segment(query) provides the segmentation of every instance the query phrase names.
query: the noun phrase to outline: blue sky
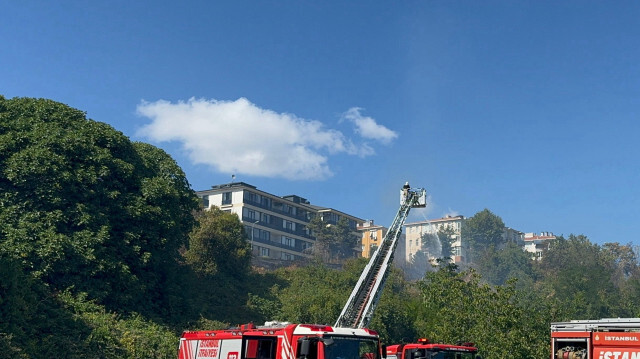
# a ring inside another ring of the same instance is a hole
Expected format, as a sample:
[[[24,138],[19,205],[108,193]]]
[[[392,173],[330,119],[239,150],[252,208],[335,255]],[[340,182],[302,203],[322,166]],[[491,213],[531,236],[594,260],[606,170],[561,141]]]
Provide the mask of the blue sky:
[[[584,234],[596,243],[615,242],[640,244],[639,191],[640,32],[640,1],[204,1],[24,1],[7,1],[0,5],[0,94],[6,97],[43,97],[86,111],[89,118],[108,123],[134,140],[151,143],[167,151],[181,165],[195,191],[231,181],[231,176],[277,195],[299,194],[313,202],[389,226],[398,208],[398,191],[405,181],[428,190],[430,203],[425,211],[414,211],[409,221],[460,213],[468,217],[486,208],[501,217],[507,226],[526,232],[549,231],[561,235]]]

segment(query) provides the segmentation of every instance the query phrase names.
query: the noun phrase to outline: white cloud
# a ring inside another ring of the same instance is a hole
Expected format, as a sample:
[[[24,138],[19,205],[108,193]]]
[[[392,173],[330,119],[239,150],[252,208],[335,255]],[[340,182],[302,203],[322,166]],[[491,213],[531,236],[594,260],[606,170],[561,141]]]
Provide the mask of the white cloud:
[[[327,128],[319,121],[301,119],[292,114],[280,113],[258,107],[243,97],[234,101],[209,100],[192,98],[185,102],[172,103],[167,101],[143,102],[137,106],[137,114],[151,119],[151,123],[143,126],[137,134],[158,142],[167,141],[179,141],[194,163],[210,165],[220,172],[269,177],[278,177],[297,180],[316,179],[323,179],[333,175],[328,162],[328,155],[343,153],[364,157],[374,153],[373,149],[367,144],[356,145],[339,131]]]
[[[343,114],[343,118],[348,120],[354,123],[356,127],[356,132],[360,134],[362,137],[379,141],[385,144],[389,143],[393,140],[398,137],[397,133],[382,125],[377,124],[374,118],[362,116],[360,112],[361,108],[353,107]]]

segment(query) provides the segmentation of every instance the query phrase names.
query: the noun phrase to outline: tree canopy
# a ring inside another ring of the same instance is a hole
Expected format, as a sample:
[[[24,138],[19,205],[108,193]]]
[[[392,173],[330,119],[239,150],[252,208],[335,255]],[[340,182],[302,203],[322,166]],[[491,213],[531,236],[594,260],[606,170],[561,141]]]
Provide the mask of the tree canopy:
[[[247,235],[239,219],[235,214],[227,213],[216,207],[200,212],[196,215],[197,225],[189,235],[189,246],[184,255],[187,263],[198,273],[211,276],[220,275],[239,276],[247,273],[251,263],[251,250]]]
[[[476,214],[472,217],[466,219],[461,230],[461,235],[464,240],[468,242],[472,258],[476,258],[483,252],[491,248],[495,248],[504,242],[503,236],[505,229],[505,225],[501,218],[493,213],[489,209],[484,209]]]
[[[162,313],[172,289],[167,287],[165,281],[179,255],[178,249],[184,246],[193,223],[191,211],[197,207],[196,197],[181,169],[165,152],[148,144],[132,142],[120,132],[105,124],[87,119],[83,112],[50,100],[22,98],[8,99],[0,98],[0,237],[0,251],[20,262],[23,268],[55,290],[70,288],[77,292],[87,292],[91,297],[112,308],[135,310],[152,310]]]
[[[493,287],[487,284],[481,284],[479,276],[473,271],[457,273],[453,264],[436,272],[428,273],[420,285],[425,307],[421,314],[422,322],[419,329],[421,334],[438,342],[449,342],[468,341],[476,343],[483,353],[492,358],[542,358],[548,355],[548,322],[550,318],[544,313],[523,306],[513,282],[509,282],[504,286]]]
[[[347,219],[343,217],[335,224],[331,224],[324,222],[320,216],[316,216],[309,222],[308,227],[315,238],[315,242],[312,249],[314,257],[318,258],[327,263],[332,261],[337,262],[343,261],[348,258],[353,258],[354,250],[359,244],[359,239],[349,227]]]

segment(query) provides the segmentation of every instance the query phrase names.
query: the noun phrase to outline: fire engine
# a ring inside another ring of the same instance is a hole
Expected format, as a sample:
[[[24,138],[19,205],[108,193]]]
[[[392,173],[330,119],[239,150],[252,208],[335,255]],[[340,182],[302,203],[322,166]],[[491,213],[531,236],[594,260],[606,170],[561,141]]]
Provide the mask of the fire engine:
[[[181,335],[177,359],[380,359],[384,356],[378,335],[375,331],[365,328],[369,321],[383,289],[388,267],[392,263],[393,255],[402,227],[411,207],[426,207],[426,193],[424,189],[412,190],[407,182],[400,191],[400,208],[392,225],[383,239],[381,245],[370,259],[335,325],[297,324],[269,322],[259,328],[250,323],[235,329],[206,331],[187,331]]]
[[[417,343],[390,345],[386,347],[386,358],[389,359],[481,359],[477,354],[478,350],[473,343],[461,343],[457,345],[442,344],[436,343],[430,343],[426,338],[420,338]]]
[[[181,336],[178,359],[301,359],[381,359],[381,350],[378,335],[375,331],[367,329],[339,328],[323,325],[296,324],[269,322],[264,326],[257,327],[252,324],[243,325],[236,329],[186,332]]]
[[[640,359],[640,318],[611,318],[598,320],[575,320],[567,322],[561,322],[551,323],[551,359]]]

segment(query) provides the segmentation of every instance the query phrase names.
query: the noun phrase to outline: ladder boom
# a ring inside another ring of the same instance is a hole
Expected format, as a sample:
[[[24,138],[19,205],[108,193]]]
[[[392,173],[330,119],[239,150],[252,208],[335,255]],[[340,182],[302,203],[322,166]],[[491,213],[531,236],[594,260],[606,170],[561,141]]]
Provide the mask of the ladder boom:
[[[363,328],[367,326],[372,316],[384,287],[389,267],[392,263],[398,240],[402,232],[402,228],[411,208],[426,206],[426,191],[422,189],[412,190],[407,182],[402,188],[401,193],[400,207],[389,229],[383,239],[380,246],[371,257],[334,326],[340,327]]]

